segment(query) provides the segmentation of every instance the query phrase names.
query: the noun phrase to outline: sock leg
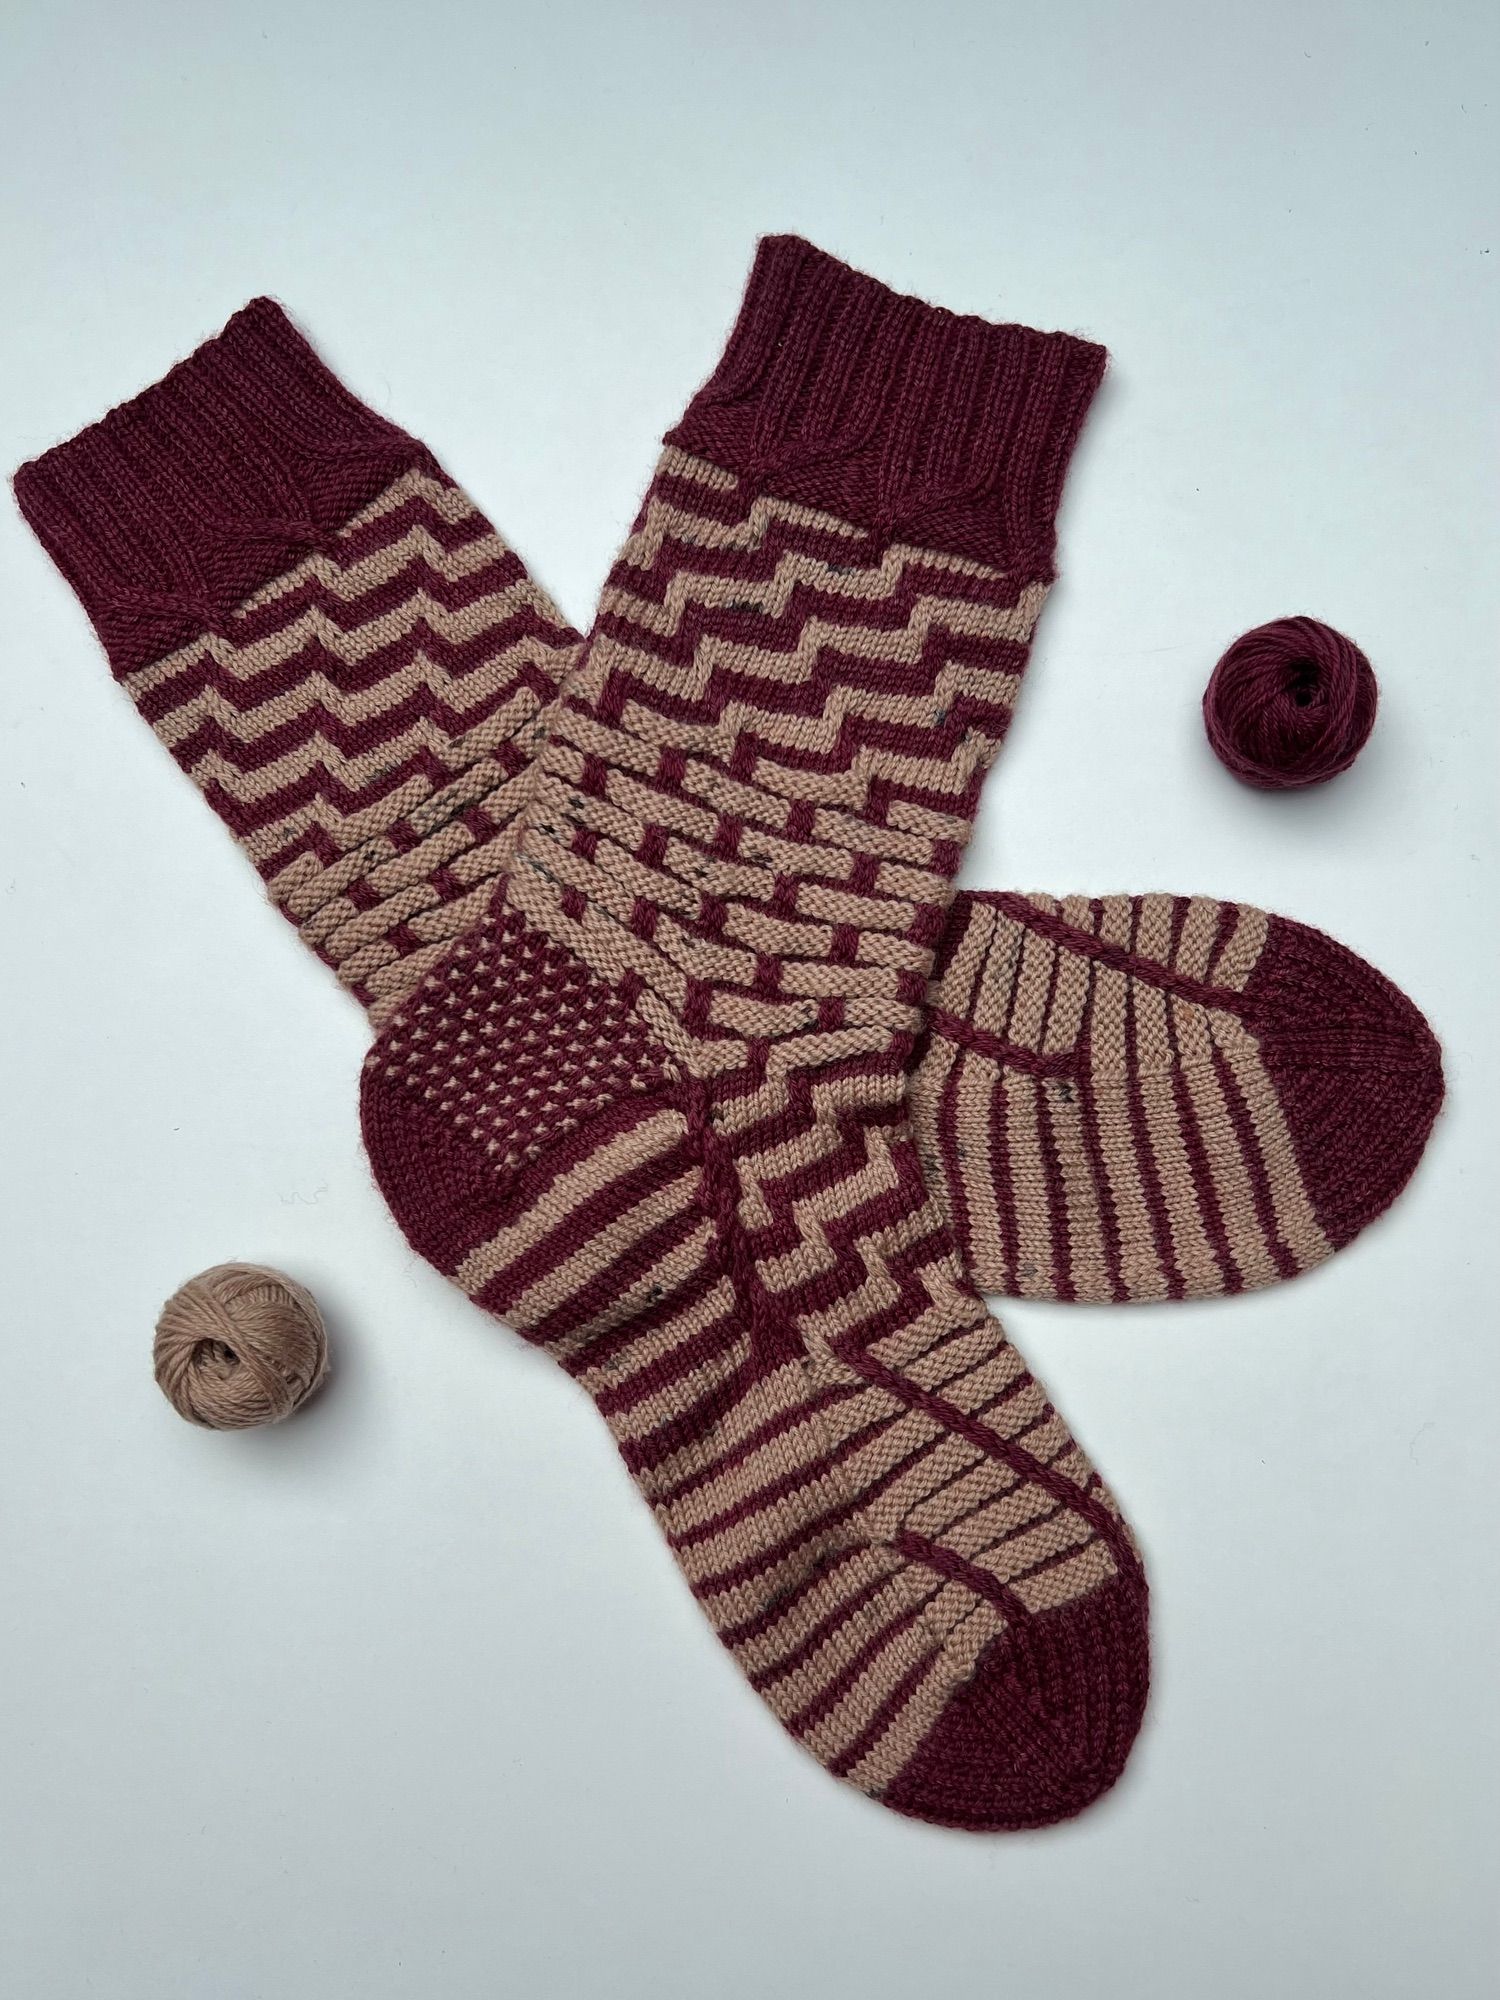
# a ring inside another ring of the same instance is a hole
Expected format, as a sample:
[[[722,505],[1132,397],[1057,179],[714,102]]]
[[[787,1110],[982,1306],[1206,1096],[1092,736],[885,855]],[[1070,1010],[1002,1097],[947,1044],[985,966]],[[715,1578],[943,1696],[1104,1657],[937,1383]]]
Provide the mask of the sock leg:
[[[258,300],[158,384],[16,474],[21,509],[85,604],[123,687],[244,848],[277,904],[378,1020],[482,910],[505,859],[540,735],[539,722],[582,643],[513,553],[419,443],[365,408],[331,375],[271,301]]]

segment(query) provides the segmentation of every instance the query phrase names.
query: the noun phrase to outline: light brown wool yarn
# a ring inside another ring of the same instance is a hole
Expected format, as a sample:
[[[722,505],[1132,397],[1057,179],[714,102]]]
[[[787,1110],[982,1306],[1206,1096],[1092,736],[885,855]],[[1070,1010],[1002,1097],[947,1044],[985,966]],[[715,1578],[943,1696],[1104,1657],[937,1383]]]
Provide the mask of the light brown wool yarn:
[[[179,1414],[195,1424],[220,1431],[277,1423],[292,1413],[316,1390],[328,1373],[327,1337],[321,1315],[312,1294],[284,1274],[269,1268],[230,1263],[211,1267],[184,1283],[164,1305],[156,1325],[153,1368],[158,1384]]]

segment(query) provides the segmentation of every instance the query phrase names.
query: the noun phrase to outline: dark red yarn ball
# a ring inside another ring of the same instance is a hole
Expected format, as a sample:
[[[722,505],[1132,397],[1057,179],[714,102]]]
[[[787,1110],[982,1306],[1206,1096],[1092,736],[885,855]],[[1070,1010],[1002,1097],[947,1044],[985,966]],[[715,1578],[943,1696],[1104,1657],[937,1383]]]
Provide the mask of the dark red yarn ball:
[[[1289,617],[1252,629],[1234,642],[1216,665],[1202,700],[1207,737],[1224,766],[1245,783],[1265,789],[1290,789],[1318,784],[1348,769],[1369,737],[1375,718],[1379,690],[1370,663],[1353,641],[1315,618]]]

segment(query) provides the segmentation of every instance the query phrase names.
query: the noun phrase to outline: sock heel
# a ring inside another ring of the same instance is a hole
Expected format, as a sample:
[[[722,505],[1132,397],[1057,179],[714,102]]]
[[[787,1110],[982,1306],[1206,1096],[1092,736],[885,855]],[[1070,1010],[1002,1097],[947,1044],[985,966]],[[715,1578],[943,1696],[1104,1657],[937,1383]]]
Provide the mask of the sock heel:
[[[677,1184],[694,1166],[675,1068],[631,1010],[627,996],[594,975],[573,953],[503,906],[430,976],[367,1060],[361,1082],[361,1127],[375,1178],[413,1248],[485,1305],[536,1339],[530,1319],[545,1309],[536,1279],[563,1254],[582,1251],[596,1233],[615,1278],[629,1283],[623,1213],[600,1213],[601,1196],[617,1211]],[[423,1071],[424,1089],[418,1098],[405,1085],[414,1065]]]

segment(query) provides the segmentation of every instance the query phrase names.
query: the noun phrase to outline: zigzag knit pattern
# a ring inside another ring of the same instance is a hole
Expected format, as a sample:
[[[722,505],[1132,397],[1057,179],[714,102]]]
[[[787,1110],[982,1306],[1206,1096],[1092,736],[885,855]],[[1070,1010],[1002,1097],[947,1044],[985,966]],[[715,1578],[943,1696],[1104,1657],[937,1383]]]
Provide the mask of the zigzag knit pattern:
[[[1138,1556],[1114,1500],[999,1326],[976,1305],[925,1179],[903,1103],[935,946],[983,774],[1004,734],[1048,576],[1056,486],[1103,357],[1077,342],[960,322],[891,295],[794,243],[764,248],[725,365],[674,435],[602,600],[599,622],[552,718],[512,865],[489,912],[393,1014],[366,1062],[363,1123],[376,1176],[414,1246],[483,1305],[548,1350],[592,1395],[713,1625],[780,1721],[832,1771],[899,1810],[974,1829],[1036,1825],[1078,1810],[1115,1779],[1138,1725],[1146,1691],[1145,1592]]]
[[[512,828],[542,734],[539,724],[575,653],[565,627],[519,562],[459,490],[436,472],[417,467],[399,479],[319,552],[245,601],[222,634],[213,633],[123,680],[137,705],[242,843],[279,907],[377,1018],[484,910],[491,885],[508,861]]]

